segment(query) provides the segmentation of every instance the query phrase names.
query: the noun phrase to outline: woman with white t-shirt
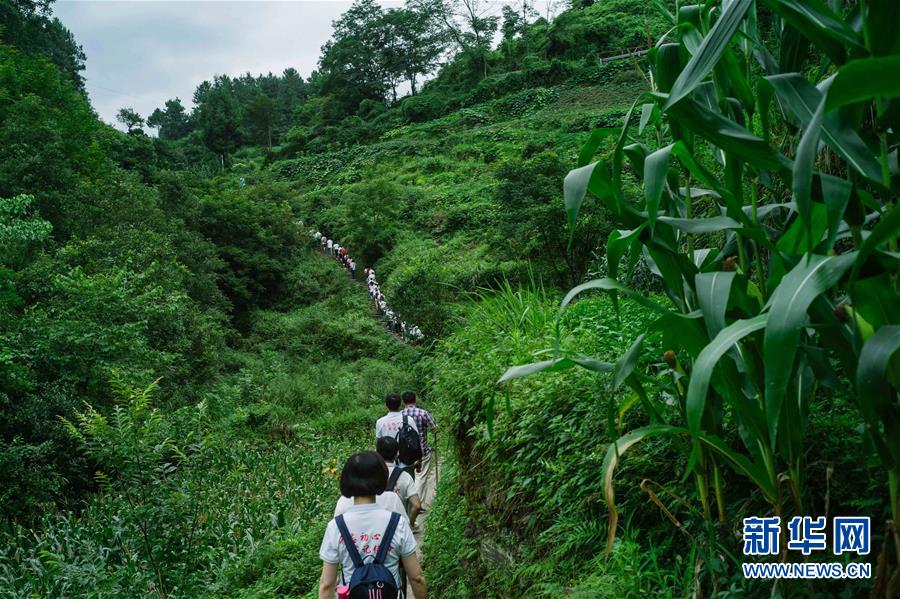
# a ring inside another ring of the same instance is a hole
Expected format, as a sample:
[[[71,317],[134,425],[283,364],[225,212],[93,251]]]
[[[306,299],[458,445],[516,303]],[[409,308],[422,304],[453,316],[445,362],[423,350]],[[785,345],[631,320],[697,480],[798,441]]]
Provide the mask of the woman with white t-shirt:
[[[385,491],[388,480],[388,469],[383,459],[376,452],[356,453],[349,458],[343,469],[340,482],[341,495],[354,498],[354,505],[343,514],[344,522],[363,561],[367,563],[378,553],[378,541],[386,531],[393,514],[377,505],[375,497]],[[407,520],[400,517],[384,562],[385,567],[392,573],[399,590],[401,583],[399,568],[401,561],[416,599],[427,599],[426,583],[416,553],[416,542]],[[332,520],[327,526],[320,550],[323,566],[319,587],[319,599],[334,599],[338,580],[338,568],[342,568],[342,580],[350,582],[355,566],[343,542],[336,520]]]

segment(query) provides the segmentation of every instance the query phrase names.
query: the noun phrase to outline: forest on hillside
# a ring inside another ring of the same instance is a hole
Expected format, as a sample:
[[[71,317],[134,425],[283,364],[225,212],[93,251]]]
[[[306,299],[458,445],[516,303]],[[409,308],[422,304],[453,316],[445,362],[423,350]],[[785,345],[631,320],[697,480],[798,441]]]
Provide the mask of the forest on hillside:
[[[322,563],[317,551],[337,497],[341,465],[351,453],[372,448],[372,427],[386,393],[415,388],[440,425],[441,479],[425,532],[423,565],[431,597],[895,597],[900,595],[900,77],[900,8],[894,0],[597,0],[555,4],[461,0],[354,1],[338,19],[311,73],[211,74],[189,98],[172,97],[148,115],[123,105],[116,128],[98,118],[85,89],[85,53],[47,0],[0,0],[0,597],[316,597]],[[310,239],[317,229],[348,247],[361,265],[376,268],[387,303],[426,336],[413,344],[389,333],[361,287]],[[805,580],[747,576],[746,563],[866,568],[867,575]],[[772,519],[782,545],[748,554],[746,518]],[[839,550],[835,519],[868,517],[867,546]]]

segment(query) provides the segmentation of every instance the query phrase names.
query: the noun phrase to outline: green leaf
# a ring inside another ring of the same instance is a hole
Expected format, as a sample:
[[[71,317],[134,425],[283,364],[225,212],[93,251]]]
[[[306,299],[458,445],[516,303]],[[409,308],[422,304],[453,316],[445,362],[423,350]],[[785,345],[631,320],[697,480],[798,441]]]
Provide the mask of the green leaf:
[[[843,64],[846,54],[846,46],[856,49],[863,49],[862,41],[857,33],[850,27],[846,21],[836,14],[819,0],[761,0],[767,5],[811,41],[822,52],[828,55],[831,60],[838,64]]]
[[[708,446],[724,457],[732,467],[752,480],[762,492],[767,501],[774,503],[777,493],[774,483],[767,476],[766,469],[755,464],[744,456],[730,449],[724,441],[714,436],[700,433],[698,437],[700,441]]]
[[[578,159],[577,166],[582,167],[588,164],[604,140],[609,137],[619,133],[619,128],[599,128],[592,131],[588,140],[581,148]]]
[[[706,405],[706,398],[713,371],[720,358],[739,341],[746,336],[765,327],[770,315],[764,313],[750,319],[736,321],[720,331],[717,335],[703,350],[695,361],[688,388],[686,403],[686,414],[689,431],[695,436],[699,433],[703,415]]]
[[[606,200],[613,196],[614,192],[609,174],[606,169],[605,163],[597,162],[570,171],[564,179],[564,200],[567,213],[570,237],[570,244],[575,228],[577,218],[589,188],[591,192],[601,200]]]
[[[640,354],[645,336],[645,334],[640,334],[633,343],[627,352],[620,357],[616,362],[614,366],[614,374],[613,391],[617,390],[621,385],[633,372]]]
[[[765,406],[770,438],[773,444],[776,438],[781,407],[795,360],[801,329],[807,319],[807,310],[814,299],[833,287],[856,260],[856,252],[837,256],[810,255],[808,259],[804,258],[789,272],[784,276],[770,298],[763,350],[765,377]]]
[[[561,303],[560,308],[560,312],[564,311],[571,301],[578,295],[586,291],[595,289],[609,292],[613,291],[620,292],[654,311],[668,314],[668,310],[664,308],[650,299],[645,294],[637,292],[621,284],[616,280],[609,278],[603,278],[590,281],[577,286],[569,291]]]
[[[885,272],[877,276],[855,281],[851,289],[851,295],[853,299],[853,306],[865,320],[876,329],[888,324],[900,324],[900,297],[894,290],[890,272]]]
[[[821,183],[823,199],[826,206],[828,235],[823,251],[828,252],[832,249],[836,240],[839,228],[849,201],[852,190],[852,184],[843,179],[829,175],[820,174],[819,178]]]
[[[639,428],[624,435],[610,445],[606,452],[601,468],[603,479],[603,493],[609,512],[609,520],[606,549],[606,558],[611,552],[617,529],[618,513],[615,504],[615,494],[613,482],[613,475],[621,455],[636,444],[646,438],[661,435],[686,434],[685,429],[669,425],[657,424]]]
[[[828,91],[825,109],[829,112],[845,105],[870,100],[876,98],[888,99],[900,96],[900,56],[887,56],[889,57],[871,58],[851,61],[841,67],[838,71],[831,86]]]
[[[792,182],[793,199],[797,206],[799,216],[806,225],[807,237],[807,252],[812,253],[813,247],[811,213],[811,191],[814,167],[817,153],[820,134],[825,111],[824,97],[806,128],[799,143],[794,164]]]
[[[716,271],[707,273],[700,273],[695,278],[695,284],[697,297],[710,338],[715,338],[725,326],[725,314],[730,295],[732,284],[736,276],[735,272]]]
[[[655,223],[658,210],[663,191],[665,187],[668,170],[669,157],[674,145],[669,145],[654,152],[646,157],[644,165],[644,181],[647,217],[647,224],[652,229]]]
[[[791,168],[791,161],[776,151],[767,143],[733,121],[689,98],[685,98],[666,109],[671,121],[678,122],[680,126],[688,128],[725,152],[733,154],[761,169],[778,171]]]
[[[715,232],[727,229],[738,229],[743,228],[741,224],[733,219],[725,216],[706,218],[695,218],[691,219],[660,216],[658,220],[680,230],[690,234],[701,234]]]
[[[654,103],[646,103],[642,105],[638,133],[640,136],[646,127],[654,116],[654,112],[658,113],[658,106]]]
[[[879,419],[884,427],[884,434],[895,465],[900,463],[900,413],[896,402],[897,392],[892,386],[887,375],[898,366],[895,356],[900,348],[900,325],[883,326],[866,342],[861,351],[856,376],[856,386],[860,410],[863,416],[873,429],[873,433],[877,434],[877,423]]]
[[[497,382],[502,383],[534,374],[540,372],[555,372],[568,369],[577,366],[599,373],[608,373],[614,371],[614,365],[612,364],[589,358],[571,358],[565,357],[555,359],[542,361],[525,365],[510,367],[501,377]]]
[[[754,0],[733,0],[724,10],[708,34],[704,38],[699,50],[694,54],[675,82],[663,109],[665,111],[691,93],[713,68],[727,48],[730,41],[737,30],[747,10],[752,4]]]
[[[895,203],[891,210],[887,214],[883,215],[879,223],[872,231],[860,247],[857,262],[854,266],[851,275],[851,279],[856,279],[862,266],[870,255],[882,244],[892,239],[897,238],[900,233],[900,203]]]
[[[634,230],[628,231],[614,230],[610,233],[607,244],[607,267],[611,278],[618,279],[618,273],[620,261],[627,251],[635,246],[639,236],[647,225],[643,224]]]
[[[850,164],[852,168],[870,180],[880,184],[882,180],[881,167],[871,151],[855,130],[849,127],[842,121],[839,112],[826,114],[822,126],[822,136],[825,142]],[[774,87],[781,102],[795,117],[802,127],[809,127],[822,100],[822,93],[799,74],[792,73],[765,77]]]

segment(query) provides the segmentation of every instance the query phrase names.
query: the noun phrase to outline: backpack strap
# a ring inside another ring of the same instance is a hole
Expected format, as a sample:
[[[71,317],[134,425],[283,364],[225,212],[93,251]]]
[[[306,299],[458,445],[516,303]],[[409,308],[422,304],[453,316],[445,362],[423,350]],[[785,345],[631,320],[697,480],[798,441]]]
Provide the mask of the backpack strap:
[[[390,521],[382,538],[380,547],[373,563],[384,564],[392,540],[400,519],[400,514],[392,511]]]
[[[355,569],[362,568],[364,563],[346,525],[343,515],[338,515],[335,519],[336,524]]]
[[[387,484],[385,491],[393,491],[396,486],[398,481],[404,470],[398,466],[395,465]]]

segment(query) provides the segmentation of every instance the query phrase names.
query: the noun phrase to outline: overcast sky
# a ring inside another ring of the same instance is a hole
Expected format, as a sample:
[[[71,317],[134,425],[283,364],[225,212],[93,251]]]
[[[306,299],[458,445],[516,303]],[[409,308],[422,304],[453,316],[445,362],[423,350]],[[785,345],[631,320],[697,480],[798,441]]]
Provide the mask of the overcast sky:
[[[218,74],[236,76],[248,72],[254,75],[270,72],[278,74],[288,67],[295,67],[305,79],[316,66],[321,46],[332,36],[331,22],[351,6],[351,0],[299,0],[287,1],[255,0],[233,1],[210,0],[56,0],[54,13],[73,33],[87,55],[85,75],[92,104],[104,121],[115,124],[115,114],[122,107],[132,107],[145,117],[168,99],[178,97],[190,111],[193,91],[198,84]],[[500,4],[516,0],[488,0],[493,13],[499,13]],[[378,0],[384,8],[402,6],[402,0]],[[547,0],[540,0],[534,4],[541,13],[547,10]],[[561,5],[560,0],[551,0],[553,6]]]
[[[216,74],[280,73],[287,67],[295,67],[305,79],[315,67],[321,46],[331,37],[331,22],[350,6],[350,1],[326,0],[285,2],[248,0],[242,2],[204,1],[57,0],[53,13],[73,32],[87,55],[85,75],[92,104],[103,120],[114,124],[117,110],[125,106],[132,107],[145,117],[168,98],[179,97],[190,110],[193,91],[198,84]],[[381,1],[384,6],[401,6],[401,1]]]

